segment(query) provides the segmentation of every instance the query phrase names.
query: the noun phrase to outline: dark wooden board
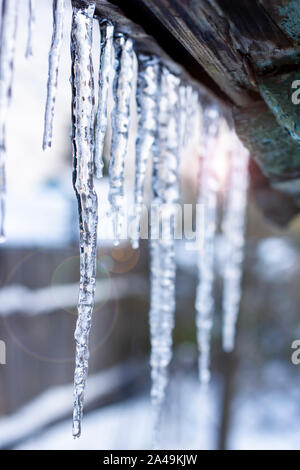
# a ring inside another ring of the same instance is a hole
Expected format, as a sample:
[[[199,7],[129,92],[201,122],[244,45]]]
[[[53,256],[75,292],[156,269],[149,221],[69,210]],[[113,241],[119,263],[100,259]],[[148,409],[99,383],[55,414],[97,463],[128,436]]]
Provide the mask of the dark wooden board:
[[[139,22],[139,17],[143,17],[143,23],[150,22],[155,18],[161,26],[170,33],[176,41],[174,48],[178,42],[195,61],[199,64],[231,101],[240,106],[245,106],[259,98],[256,82],[256,75],[263,75],[287,66],[291,67],[299,61],[300,49],[296,42],[287,32],[282,25],[283,19],[279,17],[280,24],[276,24],[276,3],[282,4],[289,2],[281,0],[276,0],[261,2],[257,0],[128,0],[124,2],[120,0],[111,0],[116,4],[129,16],[134,13],[135,20]]]

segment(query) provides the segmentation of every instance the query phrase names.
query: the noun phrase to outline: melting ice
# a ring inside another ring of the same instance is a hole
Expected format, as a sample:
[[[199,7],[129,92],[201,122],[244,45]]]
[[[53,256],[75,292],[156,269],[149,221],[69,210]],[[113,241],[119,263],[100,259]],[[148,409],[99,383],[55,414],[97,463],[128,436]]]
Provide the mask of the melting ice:
[[[96,117],[94,113],[94,85],[92,55],[92,32],[95,0],[73,0],[72,31],[71,30],[73,180],[79,211],[80,233],[80,280],[78,306],[78,317],[75,334],[76,356],[74,385],[73,436],[80,437],[85,385],[87,378],[89,351],[88,347],[94,301],[96,273],[98,208],[93,179],[94,169],[98,178],[103,175],[103,148],[108,119],[108,100],[110,81],[113,76],[113,104],[111,113],[112,133],[109,179],[110,183],[109,198],[113,219],[115,243],[119,243],[124,215],[124,169],[127,155],[130,120],[130,105],[134,79],[134,52],[132,39],[119,31],[107,20],[99,19],[101,37],[98,102]],[[138,52],[137,102],[138,132],[136,143],[136,167],[134,197],[135,207],[135,233],[132,240],[133,247],[138,248],[146,169],[151,156],[153,161],[152,187],[153,191],[152,214],[159,223],[161,233],[157,234],[152,225],[150,245],[151,293],[149,318],[151,338],[151,396],[155,415],[154,446],[158,447],[161,416],[168,380],[168,369],[172,356],[172,333],[174,326],[176,265],[175,260],[175,219],[179,194],[179,159],[195,130],[198,94],[189,83],[184,83],[156,57]],[[215,143],[219,133],[220,117],[216,107],[205,108],[200,182],[198,202],[203,205],[205,212],[204,247],[198,259],[199,279],[196,296],[196,312],[197,334],[200,355],[199,368],[201,381],[206,384],[209,379],[211,329],[213,317],[214,248],[217,223],[217,198],[218,184],[214,169],[215,157]],[[226,242],[227,256],[224,271],[224,286],[223,309],[224,314],[223,337],[224,348],[229,352],[233,347],[240,301],[248,175],[247,171],[249,154],[232,132],[233,147],[231,152],[230,183],[224,211],[223,231]],[[18,0],[2,0],[0,60],[0,239],[4,238],[5,186],[5,126],[12,85]],[[60,54],[63,32],[65,0],[53,0],[53,33],[50,51],[43,142],[43,149],[51,146],[53,122]],[[35,18],[35,0],[28,0],[29,9],[27,55],[32,55],[32,34]]]
[[[141,215],[144,199],[144,188],[147,165],[155,149],[158,128],[157,124],[157,110],[159,95],[159,63],[156,57],[138,54],[138,76],[136,100],[137,100],[138,126],[138,133],[136,141],[136,166],[135,171],[134,208],[135,217],[132,244],[133,248],[138,248],[139,244]]]
[[[132,40],[119,32],[115,37],[114,43],[115,49],[115,57],[113,89],[112,130],[111,153],[109,168],[109,178],[110,182],[109,199],[111,206],[115,244],[118,244],[120,240],[124,216],[124,167],[127,154],[130,118],[130,105],[134,72],[134,56]]]
[[[175,301],[175,283],[176,271],[174,237],[176,206],[179,199],[179,187],[178,174],[179,152],[180,145],[177,115],[179,108],[179,79],[163,66],[161,76],[158,116],[159,123],[157,152],[153,157],[153,193],[152,214],[155,207],[161,218],[161,225],[162,233],[158,236],[151,231],[150,251],[151,261],[151,293],[149,318],[150,322],[151,342],[151,369],[152,385],[151,394],[154,411],[154,447],[158,447],[162,406],[164,401],[168,379],[168,366],[172,357],[172,332],[174,325]]]
[[[109,22],[104,22],[100,19],[99,23],[101,39],[100,50],[99,84],[98,99],[98,105],[96,119],[95,142],[95,164],[96,176],[100,179],[103,175],[103,155],[104,141],[107,128],[108,115],[108,111],[107,107],[108,103],[108,95],[110,80],[113,70],[113,40],[114,26]]]
[[[199,189],[198,204],[202,206],[204,211],[204,227],[199,229],[203,231],[203,247],[199,252],[198,259],[198,264],[199,280],[196,293],[196,316],[197,336],[199,352],[199,373],[201,384],[207,384],[210,379],[210,354],[211,332],[213,324],[214,302],[213,290],[214,284],[214,264],[215,242],[217,219],[217,206],[218,184],[214,170],[214,161],[216,158],[216,143],[220,126],[220,116],[217,108],[213,107],[207,107],[203,113],[203,124],[201,166],[201,175],[199,181]]]
[[[246,213],[247,205],[248,173],[249,153],[239,140],[234,132],[232,132],[232,147],[230,164],[229,187],[225,205],[222,228],[225,240],[226,258],[223,275],[224,279],[223,306],[223,346],[225,351],[231,352],[234,347],[236,327],[239,311],[242,292],[241,287],[244,253]]]
[[[96,278],[97,240],[98,205],[93,183],[94,161],[93,133],[94,119],[94,91],[92,53],[92,36],[93,18],[95,3],[87,2],[85,7],[79,8],[73,6],[71,41],[72,73],[72,112],[73,132],[72,136],[74,165],[73,170],[73,183],[78,202],[80,229],[80,282],[78,306],[78,317],[75,334],[76,346],[76,359],[74,381],[73,437],[79,437],[81,432],[81,424],[83,408],[84,391],[87,377],[89,352],[88,345],[89,334],[91,326]]]
[[[48,59],[49,63],[47,89],[47,94],[44,123],[43,146],[44,151],[47,147],[51,147],[52,140],[53,124],[55,104],[57,89],[60,54],[63,36],[64,15],[65,5],[65,0],[53,0],[53,31],[51,45]]]

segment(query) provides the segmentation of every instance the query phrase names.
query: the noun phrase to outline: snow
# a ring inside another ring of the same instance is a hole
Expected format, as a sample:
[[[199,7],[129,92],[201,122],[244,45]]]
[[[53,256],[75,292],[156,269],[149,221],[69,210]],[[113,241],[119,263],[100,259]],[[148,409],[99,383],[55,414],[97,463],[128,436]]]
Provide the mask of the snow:
[[[74,440],[70,435],[70,424],[68,420],[62,422],[19,445],[16,449],[33,449],[37,450],[48,449],[69,449],[73,450],[80,449],[112,449],[151,449],[152,441],[151,422],[153,418],[151,404],[147,394],[117,404],[108,406],[102,409],[87,414],[84,424],[84,432],[80,439]],[[186,376],[177,378],[177,383],[173,385],[175,394],[177,398],[177,404],[175,408],[170,407],[166,409],[164,418],[169,425],[162,430],[162,448],[169,449],[209,449],[213,448],[214,426],[216,417],[214,404],[215,396],[215,390],[205,397],[200,392],[196,378]],[[184,400],[185,396],[189,396],[189,401]]]

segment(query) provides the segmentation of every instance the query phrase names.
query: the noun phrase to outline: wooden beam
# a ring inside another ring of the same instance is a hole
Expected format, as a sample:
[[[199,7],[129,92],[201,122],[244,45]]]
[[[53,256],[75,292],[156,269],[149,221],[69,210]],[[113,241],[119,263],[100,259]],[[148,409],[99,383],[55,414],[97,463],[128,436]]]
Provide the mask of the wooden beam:
[[[290,97],[290,83],[297,77],[300,60],[300,0],[125,0],[97,0],[97,13],[112,19],[120,29],[132,36],[138,49],[155,53],[168,62],[171,68],[181,63],[180,74],[185,68],[190,75],[230,107],[236,104],[235,121],[240,137],[248,148],[272,187],[279,190],[279,196],[290,206],[289,215],[293,212],[300,202],[299,126],[300,119],[298,109],[291,108]],[[276,194],[275,189],[267,188],[265,183],[265,190],[260,193]]]
[[[130,15],[134,10],[136,20],[143,11],[144,18],[147,14],[149,23],[155,18],[194,59],[214,81],[217,86],[238,106],[246,106],[259,98],[255,76],[271,72],[287,64],[292,64],[300,55],[300,49],[283,28],[279,27],[275,22],[273,8],[271,12],[258,0],[128,0],[124,2],[120,0],[111,0]],[[283,0],[272,0],[274,6],[278,2],[283,2]]]
[[[96,15],[100,18],[107,18],[113,21],[118,30],[130,35],[134,41],[136,51],[156,55],[166,62],[169,68],[178,74],[182,75],[203,85],[208,93],[212,98],[217,99],[223,104],[231,105],[233,104],[229,97],[225,94],[204,69],[184,47],[157,19],[141,2],[138,2],[137,9],[134,1],[123,2],[102,0],[97,0]],[[122,8],[118,7],[119,2]]]

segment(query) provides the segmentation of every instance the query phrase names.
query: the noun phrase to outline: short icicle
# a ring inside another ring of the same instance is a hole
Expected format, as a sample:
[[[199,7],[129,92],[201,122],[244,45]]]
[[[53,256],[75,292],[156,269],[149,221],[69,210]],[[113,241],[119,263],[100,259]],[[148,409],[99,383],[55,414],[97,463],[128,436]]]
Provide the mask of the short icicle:
[[[187,98],[188,92],[187,93],[188,87],[182,84],[179,89],[179,114],[178,118],[179,124],[178,123],[179,131],[179,142],[180,160],[186,148],[189,144],[188,125],[188,102]]]
[[[124,169],[127,152],[130,121],[130,106],[132,89],[132,85],[134,74],[134,56],[132,40],[121,33],[117,33],[114,40],[115,52],[115,73],[113,85],[113,92],[112,127],[112,131],[111,154],[109,168],[109,178],[110,182],[109,195],[109,200],[111,207],[115,245],[119,245],[124,219]]]
[[[162,412],[168,380],[168,369],[172,356],[172,333],[174,326],[176,265],[175,258],[175,218],[179,195],[178,167],[180,147],[178,123],[179,89],[179,78],[172,74],[166,67],[162,67],[158,114],[158,135],[157,150],[153,156],[153,201],[151,209],[151,238],[150,242],[151,270],[151,288],[150,311],[149,315],[151,338],[151,374],[152,382],[151,395],[154,413],[153,446],[158,449],[160,438],[160,428]],[[158,225],[163,230],[161,234],[155,232],[153,220],[154,214],[157,223],[159,214],[160,221]]]
[[[157,57],[138,54],[138,76],[136,100],[137,100],[138,126],[138,132],[136,142],[136,158],[135,179],[134,202],[134,224],[132,238],[132,245],[135,250],[139,247],[140,229],[141,217],[144,200],[144,187],[147,165],[153,153],[157,131],[157,109],[158,89],[159,63]]]
[[[28,33],[26,49],[25,57],[28,58],[33,55],[33,48],[32,44],[33,38],[33,33],[35,25],[36,17],[35,12],[36,4],[35,0],[28,0],[28,8],[29,12],[28,19]]]
[[[223,274],[224,279],[223,304],[223,347],[226,352],[232,352],[234,348],[236,331],[236,325],[238,317],[242,292],[241,285],[243,269],[245,234],[247,203],[248,177],[249,152],[239,140],[234,131],[232,131],[232,146],[230,166],[229,184],[229,188],[226,200],[222,226],[225,242],[225,247],[226,259]]]
[[[197,91],[190,85],[187,85],[185,89],[186,112],[185,131],[185,135],[184,145],[185,147],[192,139],[197,132],[197,135],[199,131],[197,127],[197,119],[195,119],[199,105],[199,99]]]
[[[56,99],[59,65],[61,48],[63,36],[64,17],[65,5],[65,0],[53,0],[53,30],[51,46],[50,48],[48,62],[49,62],[48,69],[47,94],[44,122],[43,145],[43,150],[44,150],[51,146],[52,142],[53,124],[55,104]]]
[[[196,292],[196,299],[195,303],[196,315],[197,337],[199,353],[199,377],[202,385],[206,385],[210,380],[210,362],[211,340],[211,333],[213,322],[214,301],[213,294],[214,281],[215,277],[214,270],[215,241],[217,218],[217,206],[218,184],[214,171],[214,157],[216,142],[218,135],[220,123],[219,111],[214,107],[207,107],[203,113],[203,124],[201,157],[200,162],[201,168],[200,173],[199,184],[198,205],[202,206],[204,213],[204,227],[197,228],[202,231],[197,238],[201,240],[202,246],[198,255],[198,284]]]
[[[6,144],[5,140],[6,130],[6,123],[12,92],[12,88],[14,65],[15,48],[17,27],[18,6],[19,0],[2,0],[2,7],[0,53],[0,243],[5,241],[5,229],[4,231],[5,215],[6,185]]]
[[[110,22],[99,20],[100,33],[101,37],[100,50],[99,84],[98,99],[98,104],[96,118],[95,143],[95,169],[97,178],[101,178],[103,175],[103,169],[104,165],[103,160],[103,154],[104,142],[107,128],[108,116],[107,117],[108,94],[113,65],[113,40],[114,26]]]
[[[73,183],[78,202],[80,229],[80,284],[78,306],[78,317],[75,334],[76,346],[76,359],[74,381],[73,437],[79,437],[81,433],[81,425],[83,410],[84,392],[87,378],[89,351],[88,346],[89,334],[91,326],[96,278],[98,208],[96,195],[93,183],[93,173],[94,167],[93,154],[94,92],[92,53],[92,30],[95,2],[91,1],[79,2],[74,1],[71,38],[72,76],[72,116],[73,126],[72,135],[74,168],[73,169]]]

